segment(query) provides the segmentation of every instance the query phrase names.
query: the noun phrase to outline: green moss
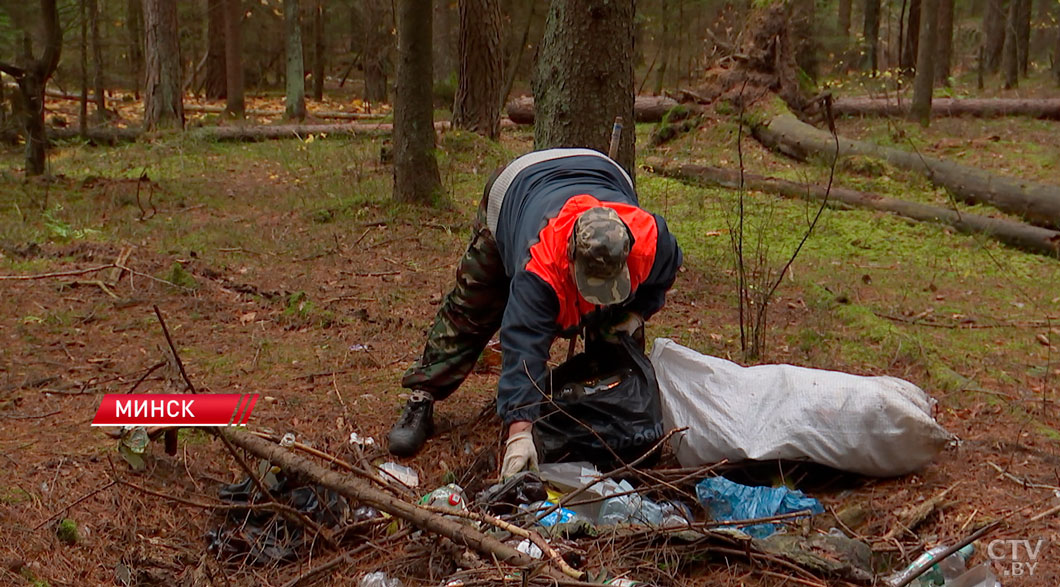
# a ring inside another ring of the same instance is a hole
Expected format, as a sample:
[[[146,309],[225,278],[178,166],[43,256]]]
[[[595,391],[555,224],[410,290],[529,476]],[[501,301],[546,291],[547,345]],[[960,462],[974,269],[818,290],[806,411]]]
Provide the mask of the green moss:
[[[77,522],[69,518],[65,518],[61,520],[56,529],[56,534],[60,541],[68,545],[73,545],[79,542],[80,537]]]
[[[183,265],[175,261],[168,271],[158,277],[168,283],[175,289],[179,291],[196,290],[199,284],[192,275],[184,269]]]

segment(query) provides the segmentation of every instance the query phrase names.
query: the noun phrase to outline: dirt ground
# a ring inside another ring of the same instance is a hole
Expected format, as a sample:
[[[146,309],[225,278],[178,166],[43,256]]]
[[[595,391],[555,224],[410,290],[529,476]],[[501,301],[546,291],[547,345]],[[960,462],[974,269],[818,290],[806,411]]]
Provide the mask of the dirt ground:
[[[217,488],[243,476],[222,445],[201,433],[182,431],[177,455],[166,456],[159,441],[150,445],[146,472],[134,473],[115,451],[115,441],[89,424],[104,393],[163,391],[166,382],[149,368],[162,359],[165,340],[152,306],[162,312],[193,383],[203,392],[259,393],[249,429],[294,434],[299,441],[341,456],[351,431],[382,441],[406,397],[398,383],[405,368],[417,357],[439,301],[451,285],[453,267],[465,243],[472,194],[441,210],[395,209],[367,202],[355,216],[333,221],[273,205],[298,187],[275,161],[251,165],[223,154],[213,161],[202,194],[227,194],[230,205],[191,198],[162,198],[156,218],[143,220],[135,238],[78,238],[40,243],[5,241],[0,266],[4,275],[27,277],[0,281],[0,464],[0,584],[58,585],[153,584],[182,584],[283,585],[333,554],[319,544],[300,562],[281,566],[226,567],[205,551],[207,532],[218,524],[213,512],[171,498],[216,504]],[[1055,386],[1030,391],[1025,377],[979,379],[987,388],[962,400],[942,396],[938,421],[962,440],[921,473],[896,479],[851,480],[814,492],[832,513],[856,504],[866,514],[850,531],[861,537],[880,537],[895,526],[901,512],[949,489],[942,507],[918,528],[876,548],[902,558],[920,546],[958,539],[990,520],[1005,520],[982,544],[974,562],[986,561],[989,540],[1043,540],[1033,576],[1004,576],[1014,561],[997,546],[994,567],[1005,586],[1060,586],[1060,514],[1034,519],[1060,500],[1060,444],[1027,424],[1031,416],[1057,425]],[[501,425],[489,408],[497,373],[497,350],[489,350],[458,394],[438,406],[441,431],[417,457],[399,461],[418,470],[423,488],[434,488],[450,478],[467,484],[496,474]],[[693,261],[684,268],[666,307],[649,326],[649,338],[664,330],[681,343],[696,344],[706,333],[731,332],[734,317],[724,280]],[[396,547],[373,548],[318,579],[320,584],[350,585],[366,570],[387,570],[413,584],[440,584],[423,553],[433,542],[422,536]],[[670,584],[735,585],[790,585],[798,582],[733,557],[689,561]],[[108,203],[133,189],[126,180],[65,177],[52,189],[99,201],[98,213],[135,221],[136,207],[114,208]],[[821,322],[829,309],[794,303],[779,303],[772,318],[779,332],[792,332]],[[42,276],[113,263],[127,245],[132,273]],[[804,364],[805,354],[780,344],[769,359]],[[917,382],[924,367],[897,364],[889,357],[880,363]],[[65,543],[57,533],[59,519],[75,520],[79,539]],[[187,235],[206,235],[173,243],[165,223],[177,217]],[[806,286],[795,281],[783,296],[788,301],[804,299]],[[214,232],[219,225],[252,239],[226,241]],[[351,538],[351,544],[385,538],[379,534]],[[716,345],[736,352],[729,334]],[[117,477],[154,493],[112,482]]]

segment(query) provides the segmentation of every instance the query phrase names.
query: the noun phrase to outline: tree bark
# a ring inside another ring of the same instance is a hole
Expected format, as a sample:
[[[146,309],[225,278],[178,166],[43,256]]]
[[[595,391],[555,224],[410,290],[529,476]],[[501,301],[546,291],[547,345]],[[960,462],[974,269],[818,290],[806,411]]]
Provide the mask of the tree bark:
[[[838,32],[840,36],[845,39],[849,38],[851,23],[851,18],[852,0],[839,0],[838,5],[838,16],[837,20]]]
[[[1016,49],[1019,75],[1025,78],[1028,71],[1031,28],[1032,0],[1013,0],[1018,2],[1018,8],[1016,32]]]
[[[303,121],[306,115],[305,96],[304,64],[303,60],[299,1],[295,0],[284,0],[285,37],[286,41],[286,84],[285,119]]]
[[[539,54],[537,73],[533,83],[537,114],[535,125],[535,148],[577,147],[594,149],[603,153],[608,153],[612,126],[617,116],[629,122],[634,117],[633,60],[633,30],[634,0],[570,0],[552,2]],[[634,133],[631,126],[623,132],[616,160],[632,178],[634,171]]]
[[[144,55],[143,51],[145,42],[143,31],[143,16],[141,0],[127,0],[127,41],[128,65],[133,78],[131,87],[136,98],[140,99],[140,92],[144,79]]]
[[[92,41],[93,73],[94,101],[96,110],[95,117],[97,122],[103,122],[106,118],[106,107],[103,57],[99,23],[100,17],[100,8],[97,0],[89,0],[88,8]]]
[[[882,211],[921,221],[942,223],[966,234],[984,234],[1017,249],[1060,259],[1060,232],[1006,219],[977,215],[937,206],[889,198],[876,194],[835,187],[828,190],[827,186],[799,183],[745,173],[741,176],[737,170],[687,164],[676,164],[652,157],[648,162],[649,168],[655,173],[679,179],[732,189],[743,188],[778,194],[790,198],[821,201],[827,198],[834,205],[843,205]]]
[[[913,72],[916,66],[919,55],[918,47],[920,38],[920,23],[922,15],[921,4],[921,0],[910,0],[906,27],[900,55],[899,66],[904,73],[909,73]]]
[[[226,99],[227,91],[225,17],[225,0],[207,0],[207,53],[205,87],[205,94],[207,99]]]
[[[44,174],[46,165],[47,132],[44,122],[44,91],[47,82],[56,69],[62,51],[62,32],[55,0],[40,0],[40,10],[45,40],[43,52],[40,59],[34,59],[31,53],[28,38],[25,45],[26,53],[24,57],[25,68],[0,62],[0,71],[14,77],[19,88],[19,95],[26,148],[26,176],[38,176]]]
[[[935,62],[935,76],[936,84],[949,87],[950,83],[953,43],[954,21],[954,0],[938,0],[937,55]]]
[[[388,101],[388,83],[389,55],[393,42],[393,38],[390,32],[390,3],[384,0],[365,0],[363,4],[364,12],[364,27],[365,37],[363,49],[363,64],[365,87],[365,100],[370,103],[384,103]]]
[[[672,18],[669,12],[668,0],[660,0],[660,12],[661,28],[659,40],[660,46],[659,64],[656,72],[655,83],[653,89],[653,95],[660,96],[666,84],[669,67],[671,48],[673,42],[670,23]]]
[[[911,117],[919,122],[921,126],[926,127],[930,125],[931,106],[935,76],[934,69],[936,54],[937,20],[938,11],[937,4],[938,0],[922,0],[922,11],[923,17],[920,27],[917,62],[914,83],[914,90],[910,113]]]
[[[669,113],[672,120],[679,120],[687,116],[687,113],[698,113],[702,108],[697,104],[681,104],[671,98],[664,96],[637,96],[634,105],[634,117],[636,122],[659,122]],[[535,124],[535,108],[534,99],[528,95],[510,101],[506,107],[506,113],[511,120],[518,124]],[[679,106],[685,108],[688,112],[683,115],[670,111]]]
[[[452,22],[452,0],[433,0],[434,22],[432,29],[433,45],[432,68],[433,84],[448,83],[459,70],[460,51],[458,41],[454,45],[453,30],[463,26],[463,19],[459,17],[455,27]]]
[[[1019,62],[1017,45],[1018,29],[1017,25],[1020,12],[1020,0],[1008,0],[1009,4],[1006,22],[1004,29],[1004,41],[1001,64],[1003,79],[1003,85],[1005,89],[1012,89],[1018,87]]]
[[[863,34],[865,46],[865,57],[864,68],[874,73],[878,70],[878,54],[880,14],[880,0],[865,0]]]
[[[324,0],[314,0],[314,48],[313,71],[313,99],[318,102],[322,101],[325,76],[325,23],[326,9],[324,4]]]
[[[167,127],[182,128],[184,123],[181,76],[178,38],[176,0],[144,0],[145,50],[147,76],[144,93],[144,126],[149,130]]]
[[[223,0],[224,5],[226,71],[226,115],[242,120],[245,115],[244,79],[244,69],[242,53],[242,23],[243,13],[242,0]]]
[[[989,98],[981,99],[963,99],[937,98],[932,100],[931,113],[933,117],[952,117],[961,116],[980,117],[1025,116],[1043,119],[1060,120],[1060,98],[1022,99]],[[833,113],[837,115],[856,116],[903,116],[909,113],[909,102],[898,103],[887,99],[863,98],[839,98],[833,104]]]
[[[840,137],[840,157],[859,155],[882,159],[899,168],[922,173],[934,184],[945,188],[961,201],[988,204],[1008,213],[1022,217],[1031,224],[1052,229],[1060,228],[1060,187],[1020,180],[994,174],[975,168],[923,155]],[[830,134],[800,121],[789,114],[784,114],[754,126],[751,133],[762,144],[781,153],[799,160],[805,160],[812,156],[832,157],[835,149],[834,139]]]
[[[398,61],[394,109],[394,200],[401,202],[431,204],[442,195],[442,187],[434,149],[436,144],[433,117],[432,85],[426,82],[432,76],[432,10],[424,10],[424,0],[398,0],[396,18],[398,41]]]
[[[984,56],[983,67],[987,73],[996,73],[1001,65],[1005,35],[1005,24],[1007,12],[1006,7],[1006,0],[987,0],[986,10],[984,12],[983,29],[984,45]]]
[[[453,110],[453,126],[474,132],[493,140],[498,139],[501,103],[502,63],[500,40],[500,13],[498,0],[459,0],[459,75]]]

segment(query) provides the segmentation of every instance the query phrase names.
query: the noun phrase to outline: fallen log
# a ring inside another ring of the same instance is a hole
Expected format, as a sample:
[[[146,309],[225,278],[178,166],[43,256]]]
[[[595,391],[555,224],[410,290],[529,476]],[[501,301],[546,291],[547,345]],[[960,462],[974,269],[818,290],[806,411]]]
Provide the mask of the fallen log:
[[[1041,99],[1007,99],[1003,98],[981,99],[968,99],[934,98],[931,105],[931,116],[936,117],[956,117],[960,116],[983,117],[1023,116],[1055,120],[1060,119],[1060,99],[1053,98]],[[889,98],[850,97],[835,99],[832,107],[834,115],[859,116],[886,116],[903,117],[908,114],[910,101],[899,102]]]
[[[695,104],[681,104],[672,98],[664,96],[636,96],[634,107],[634,114],[636,122],[659,122],[676,106],[682,106],[687,110],[676,115],[671,114],[670,119],[677,120],[701,110],[702,106]],[[535,119],[534,112],[534,98],[529,96],[523,96],[511,100],[506,106],[506,112],[509,119],[517,124],[533,124]]]
[[[830,193],[825,186],[814,184],[802,184],[791,181],[744,173],[744,186],[749,189],[778,194],[786,197],[822,201],[827,196],[831,204],[878,210],[921,221],[940,222],[966,234],[985,234],[1015,248],[1060,259],[1060,232],[1010,220],[965,213],[942,207],[890,198],[870,193],[832,186]],[[678,164],[651,157],[648,161],[649,171],[684,181],[692,181],[736,190],[740,187],[740,173],[736,170],[689,164]]]
[[[342,119],[355,120],[384,118],[387,114],[356,113],[336,111],[316,111],[309,109],[306,114],[312,117],[326,119]],[[218,105],[183,103],[184,112],[203,113],[215,113],[220,114],[225,112],[225,107]],[[273,116],[280,117],[285,114],[284,110],[278,109],[273,110],[263,109],[249,109],[244,112],[248,116]],[[46,90],[46,96],[55,99],[81,102],[81,95],[69,94],[55,90]],[[94,95],[89,95],[87,100],[91,103],[95,100]]]
[[[208,126],[188,129],[185,133],[188,137],[219,141],[255,142],[269,140],[295,138],[304,139],[311,134],[344,137],[371,135],[386,135],[392,132],[394,126],[390,123],[361,123],[326,124],[258,125]],[[121,128],[109,127],[96,127],[87,130],[86,138],[93,143],[110,145],[139,140],[145,133],[138,127]],[[49,139],[74,139],[81,136],[78,130],[72,127],[50,127],[48,133]],[[451,129],[450,121],[437,121],[435,125],[436,132],[443,132]],[[0,133],[0,141],[17,140],[18,134],[13,131],[9,133]],[[502,128],[513,128],[514,123],[502,119],[501,124]]]
[[[527,555],[499,541],[468,526],[396,498],[370,486],[362,480],[327,469],[278,445],[237,429],[221,428],[216,432],[223,435],[234,445],[281,468],[288,473],[316,483],[349,499],[402,519],[423,530],[446,537],[456,543],[494,558],[499,562],[525,568],[539,563]],[[556,579],[566,579],[563,573],[548,565],[545,570]]]
[[[961,201],[988,204],[1008,213],[1019,216],[1032,224],[1054,229],[1060,227],[1060,187],[996,175],[976,168],[876,144],[839,137],[839,157],[858,155],[881,159],[899,168],[922,173],[934,184],[945,188]],[[830,160],[835,151],[835,140],[831,134],[800,121],[790,114],[782,114],[752,126],[752,135],[765,146],[802,162],[816,155]]]

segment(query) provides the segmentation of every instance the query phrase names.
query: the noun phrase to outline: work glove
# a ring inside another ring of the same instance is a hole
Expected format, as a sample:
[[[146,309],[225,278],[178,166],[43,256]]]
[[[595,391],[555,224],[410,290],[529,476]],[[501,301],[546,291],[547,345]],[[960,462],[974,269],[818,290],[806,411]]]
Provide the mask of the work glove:
[[[510,436],[506,442],[506,449],[501,471],[501,478],[506,479],[528,468],[536,469],[538,465],[537,451],[534,444],[531,429],[526,429]]]
[[[628,312],[617,321],[606,327],[603,331],[603,340],[609,343],[616,344],[620,342],[620,335],[625,334],[631,337],[637,344],[643,350],[645,342],[644,333],[644,320],[642,316],[635,312]]]

